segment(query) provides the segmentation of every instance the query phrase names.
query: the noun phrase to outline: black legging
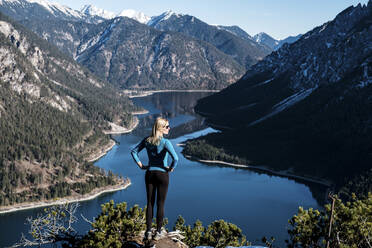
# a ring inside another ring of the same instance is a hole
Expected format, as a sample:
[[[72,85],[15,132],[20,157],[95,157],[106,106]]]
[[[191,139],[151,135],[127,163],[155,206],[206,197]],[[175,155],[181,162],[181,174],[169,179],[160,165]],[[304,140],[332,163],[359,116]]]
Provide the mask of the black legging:
[[[169,179],[169,174],[166,172],[157,171],[153,171],[147,170],[145,176],[146,187],[147,197],[147,204],[146,219],[147,231],[151,230],[153,214],[153,209],[155,201],[155,195],[158,195],[156,200],[157,204],[157,216],[156,214],[157,230],[160,232],[163,223],[164,213],[164,205],[168,189]]]

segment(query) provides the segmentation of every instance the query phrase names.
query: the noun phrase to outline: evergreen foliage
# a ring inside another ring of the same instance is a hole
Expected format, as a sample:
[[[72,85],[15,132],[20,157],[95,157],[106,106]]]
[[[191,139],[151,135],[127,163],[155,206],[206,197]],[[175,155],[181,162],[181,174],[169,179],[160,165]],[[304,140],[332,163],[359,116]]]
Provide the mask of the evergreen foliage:
[[[87,235],[83,237],[80,247],[95,247],[100,248],[107,247],[115,247],[120,248],[127,241],[132,239],[145,229],[145,211],[140,208],[136,205],[131,208],[127,211],[127,203],[123,202],[115,205],[112,200],[109,202],[102,205],[102,211],[96,218],[92,224],[92,228]]]
[[[344,203],[341,199],[336,198],[333,217],[333,221],[330,239],[328,241],[328,235],[331,209],[331,205],[329,204],[325,206],[325,211],[321,211],[312,209],[304,210],[301,206],[299,209],[298,214],[293,216],[289,221],[291,228],[288,232],[290,236],[288,243],[288,248],[307,247],[320,248],[325,247],[326,242],[329,241],[332,248],[348,248],[371,247],[372,237],[372,194],[369,193],[367,198],[358,200],[354,194],[352,201]]]
[[[291,168],[299,175],[305,175],[332,180],[336,185],[338,189],[358,175],[363,176],[371,168],[372,160],[372,141],[371,114],[372,104],[370,96],[372,91],[372,84],[363,88],[353,87],[349,85],[353,77],[359,73],[358,71],[334,85],[323,86],[314,91],[311,95],[287,109],[253,126],[248,125],[259,114],[241,110],[230,111],[231,116],[214,116],[223,122],[212,122],[218,125],[229,125],[233,130],[226,129],[219,133],[213,133],[190,141],[190,148],[186,145],[188,149],[184,151],[187,155],[201,156],[198,158],[207,159],[214,151],[223,149],[227,154],[238,157],[242,160],[248,160],[257,165],[263,164],[275,170],[285,170]],[[201,154],[202,146],[207,146],[205,154]],[[216,104],[216,100],[208,104]],[[239,96],[234,98],[244,98]],[[227,101],[226,106],[230,105]]]
[[[246,164],[250,163],[246,160],[247,159],[241,158],[235,155],[231,155],[226,152],[224,148],[219,148],[211,145],[206,142],[206,140],[202,139],[194,139],[196,140],[188,141],[186,144],[183,150],[182,149],[182,153],[187,155],[190,154],[198,158],[202,158],[208,160],[215,160],[228,162],[240,164]]]
[[[360,174],[356,176],[346,183],[339,191],[340,198],[343,199],[351,201],[353,198],[353,193],[357,194],[359,198],[364,198],[368,197],[368,193],[372,191],[372,168],[368,170],[367,169],[366,173]]]
[[[145,230],[145,209],[143,210],[135,205],[127,211],[127,204],[124,202],[115,205],[113,201],[111,201],[102,205],[102,212],[97,216],[92,224],[92,228],[87,235],[83,236],[78,247],[95,247],[99,248],[106,247],[125,247],[126,242],[138,239],[140,232]],[[244,235],[242,235],[242,230],[235,225],[221,220],[213,221],[206,229],[198,219],[192,227],[185,225],[185,221],[180,215],[172,230],[180,230],[185,239],[182,241],[192,248],[201,245],[212,246],[218,248],[222,248],[228,246],[241,246],[248,243]],[[169,222],[166,220],[164,226]]]
[[[96,152],[98,147],[106,146],[110,140],[108,136],[103,134],[102,129],[109,129],[109,122],[129,127],[133,121],[131,113],[137,109],[128,98],[118,93],[113,87],[98,79],[67,56],[62,54],[58,49],[0,13],[0,20],[9,24],[17,35],[6,36],[0,32],[0,57],[6,60],[0,70],[0,131],[1,135],[0,154],[0,205],[9,205],[30,201],[37,201],[59,197],[69,196],[73,193],[85,194],[98,187],[116,184],[119,182],[117,177],[102,171],[86,161],[88,156]]]
[[[181,231],[186,238],[182,241],[191,247],[202,246],[211,246],[217,248],[223,248],[227,246],[233,246],[237,247],[247,245],[246,237],[242,234],[242,230],[234,224],[226,222],[223,220],[217,220],[213,222],[206,228],[203,226],[201,221],[197,220],[192,227],[189,225],[185,226],[185,221],[182,216],[179,216],[177,220],[173,229]]]
[[[46,242],[51,243],[62,242],[63,247],[108,247],[125,247],[126,242],[139,240],[141,232],[145,231],[145,211],[135,205],[128,210],[126,202],[115,204],[111,201],[101,205],[102,211],[91,224],[92,228],[86,235],[80,236],[71,228],[71,223],[76,221],[74,214],[76,210],[77,204],[54,206],[44,210],[45,214],[34,219],[29,219],[30,230],[33,240],[27,240],[23,236],[18,246],[26,243],[36,245]],[[320,248],[325,248],[328,240],[331,248],[359,248],[370,247],[372,240],[372,196],[370,192],[367,197],[359,199],[354,193],[351,201],[345,203],[336,196],[333,214],[333,220],[330,239],[328,237],[331,208],[331,204],[325,205],[325,210],[319,211],[311,208],[307,210],[300,207],[298,213],[289,220],[290,227],[288,231],[290,239],[286,241],[288,248],[301,248],[305,247]],[[222,220],[213,221],[208,227],[204,227],[201,221],[197,220],[192,226],[186,225],[183,217],[179,215],[173,229],[181,231],[184,237],[183,242],[190,247],[203,246],[211,246],[217,248],[232,246],[238,247],[250,244],[242,234],[242,230],[235,225]],[[273,247],[274,238],[268,239],[264,237],[263,242],[269,247]],[[42,235],[48,236],[41,242]]]

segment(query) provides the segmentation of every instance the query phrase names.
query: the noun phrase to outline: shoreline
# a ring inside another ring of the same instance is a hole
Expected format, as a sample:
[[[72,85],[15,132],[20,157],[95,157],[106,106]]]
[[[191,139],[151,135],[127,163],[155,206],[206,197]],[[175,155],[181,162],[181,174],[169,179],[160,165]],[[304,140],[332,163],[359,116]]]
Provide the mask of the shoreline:
[[[155,94],[155,93],[172,92],[218,92],[221,90],[201,90],[203,89],[197,90],[198,89],[185,90],[179,89],[181,90],[174,89],[176,90],[150,90],[144,91],[138,90],[124,90],[123,93],[128,95],[129,98],[133,98],[149,96]],[[140,93],[137,93],[138,92]],[[132,94],[134,95],[131,95]]]
[[[95,155],[96,156],[92,158],[88,158],[87,161],[88,162],[92,162],[96,161],[108,153],[116,144],[116,142],[112,139],[111,139],[109,144],[111,144],[102,150],[102,151]]]
[[[136,117],[134,117],[134,123],[130,128],[126,128],[121,126],[119,126],[113,123],[111,123],[112,128],[117,128],[116,130],[112,131],[103,131],[104,134],[120,134],[129,133],[133,131],[139,124],[139,119]],[[88,162],[92,162],[96,161],[108,153],[116,144],[115,140],[111,139],[112,142],[111,145],[102,151],[93,158],[88,160]],[[138,111],[132,112],[132,115],[140,115],[149,113],[149,111],[148,110],[144,110],[142,111]]]
[[[116,144],[116,141],[112,139],[111,138],[110,145],[105,148],[98,153],[98,154],[96,153],[95,157],[86,160],[89,162],[93,162],[96,161],[107,154]],[[110,134],[120,134],[132,132],[139,124],[139,120],[136,116],[135,118],[134,125],[128,129],[122,127],[123,129],[112,131],[103,131],[105,135]]]
[[[150,112],[147,110],[144,110],[140,111],[135,111],[130,114],[134,115],[140,115],[147,114]]]
[[[113,130],[107,131],[104,130],[103,133],[106,134],[120,134],[129,133],[133,131],[138,125],[139,123],[139,119],[136,117],[134,117],[134,124],[131,125],[131,127],[127,128],[117,125],[114,123],[110,123],[111,126]]]
[[[0,215],[19,211],[50,206],[76,202],[86,201],[91,200],[101,195],[106,193],[113,192],[125,189],[132,184],[129,178],[118,185],[112,186],[107,186],[93,189],[90,193],[80,196],[70,196],[58,199],[59,200],[52,200],[37,202],[30,202],[17,204],[10,206],[4,207],[0,207]],[[97,154],[91,159],[87,159],[88,162],[92,162],[96,161],[108,153],[116,144],[115,140],[111,139],[109,145],[103,148],[103,150]],[[139,123],[139,118],[135,117],[134,125],[128,129],[112,132],[103,132],[106,134],[115,134],[128,133],[133,131],[137,127]]]
[[[185,158],[199,162],[209,164],[219,164],[226,165],[230,167],[239,168],[249,169],[269,173],[278,176],[282,176],[287,178],[303,180],[309,182],[320,184],[324,186],[330,187],[332,186],[331,182],[324,180],[316,179],[303,176],[300,176],[283,172],[274,171],[274,170],[263,167],[240,164],[237,164],[223,161],[215,160],[206,160],[198,158],[194,156],[189,155],[185,155],[184,154]]]
[[[53,200],[38,202],[30,202],[22,204],[10,206],[8,207],[0,208],[0,214],[5,214],[13,212],[31,209],[44,207],[69,203],[85,201],[91,200],[103,194],[111,192],[119,191],[125,189],[131,185],[131,181],[129,179],[118,185],[112,186],[107,186],[100,188],[93,189],[92,192],[86,194],[81,196],[70,196],[58,199],[59,200]],[[104,190],[101,189],[104,188]]]

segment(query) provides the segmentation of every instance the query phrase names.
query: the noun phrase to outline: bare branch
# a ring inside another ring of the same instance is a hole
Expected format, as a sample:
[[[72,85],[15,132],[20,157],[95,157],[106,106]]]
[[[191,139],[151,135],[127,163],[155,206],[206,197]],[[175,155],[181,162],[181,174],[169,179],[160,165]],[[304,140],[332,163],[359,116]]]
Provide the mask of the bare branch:
[[[59,241],[63,241],[64,239],[74,237],[70,234],[76,233],[72,226],[78,219],[75,216],[79,203],[73,203],[69,204],[65,204],[52,206],[44,209],[44,214],[38,214],[36,218],[28,217],[25,224],[30,226],[29,233],[33,239],[27,239],[23,233],[20,241],[12,246],[10,247],[33,246],[54,243]]]

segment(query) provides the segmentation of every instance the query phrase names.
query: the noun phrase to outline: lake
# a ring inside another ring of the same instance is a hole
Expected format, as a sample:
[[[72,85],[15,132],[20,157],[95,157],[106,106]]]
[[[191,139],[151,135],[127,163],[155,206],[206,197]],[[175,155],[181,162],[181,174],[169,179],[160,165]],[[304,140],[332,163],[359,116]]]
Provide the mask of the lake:
[[[208,165],[188,160],[181,155],[182,147],[176,145],[190,138],[217,131],[204,125],[203,118],[195,114],[193,110],[197,100],[210,94],[206,92],[166,92],[144,97],[133,98],[134,102],[148,110],[149,114],[139,115],[140,123],[132,133],[112,136],[118,143],[108,154],[95,163],[97,166],[131,179],[132,184],[125,190],[105,194],[89,201],[81,202],[78,212],[79,221],[75,227],[80,233],[84,233],[89,229],[90,225],[81,219],[81,214],[91,221],[100,211],[100,205],[113,199],[116,203],[126,201],[130,207],[136,204],[143,208],[146,203],[144,176],[145,171],[139,169],[130,155],[130,150],[146,136],[150,134],[152,125],[156,117],[160,115],[169,119],[171,128],[169,137],[180,159],[177,167],[170,177],[169,189],[165,206],[165,216],[169,219],[168,229],[172,228],[178,216],[182,215],[185,219],[187,224],[193,224],[198,218],[206,226],[215,220],[222,219],[235,224],[241,228],[248,240],[255,244],[259,244],[263,236],[276,237],[275,246],[284,247],[284,240],[288,237],[287,233],[288,221],[297,211],[299,206],[306,208],[322,208],[327,190],[324,186],[296,181],[292,179],[259,173],[245,169]],[[22,232],[27,233],[28,227],[24,225],[26,218],[42,212],[42,208],[38,208],[0,215],[0,247],[10,246],[19,240]],[[143,163],[147,163],[146,153],[144,149],[139,155]]]

